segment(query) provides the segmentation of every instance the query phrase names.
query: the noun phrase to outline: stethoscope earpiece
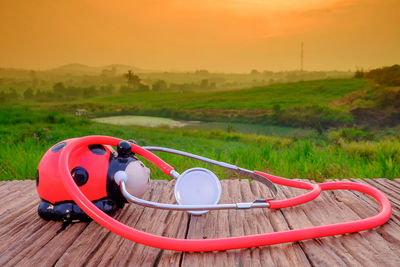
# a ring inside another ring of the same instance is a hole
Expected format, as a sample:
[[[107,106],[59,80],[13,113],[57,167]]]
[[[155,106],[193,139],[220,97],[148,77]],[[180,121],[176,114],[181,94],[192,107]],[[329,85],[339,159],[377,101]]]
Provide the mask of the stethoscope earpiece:
[[[127,182],[128,178],[128,176],[126,172],[124,171],[117,171],[114,175],[114,179],[117,184],[119,185],[122,181]]]

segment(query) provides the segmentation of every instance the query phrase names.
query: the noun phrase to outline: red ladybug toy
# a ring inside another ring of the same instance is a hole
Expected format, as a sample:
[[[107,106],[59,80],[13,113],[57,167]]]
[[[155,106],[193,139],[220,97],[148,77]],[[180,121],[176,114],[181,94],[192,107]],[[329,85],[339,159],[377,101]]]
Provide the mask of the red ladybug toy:
[[[127,203],[114,179],[115,173],[119,171],[125,171],[135,185],[130,187],[130,193],[140,198],[147,189],[150,181],[150,170],[144,166],[142,162],[131,152],[131,146],[129,142],[133,143],[133,141],[122,141],[118,144],[116,152],[112,147],[99,144],[80,147],[71,154],[70,171],[75,182],[88,199],[93,202],[96,206],[109,215],[113,214]],[[46,220],[69,221],[87,221],[91,220],[72,199],[61,182],[61,178],[58,168],[58,163],[61,152],[73,139],[69,139],[58,143],[49,149],[42,158],[39,164],[36,178],[37,186],[37,191],[41,200],[38,208],[38,212],[41,217]]]

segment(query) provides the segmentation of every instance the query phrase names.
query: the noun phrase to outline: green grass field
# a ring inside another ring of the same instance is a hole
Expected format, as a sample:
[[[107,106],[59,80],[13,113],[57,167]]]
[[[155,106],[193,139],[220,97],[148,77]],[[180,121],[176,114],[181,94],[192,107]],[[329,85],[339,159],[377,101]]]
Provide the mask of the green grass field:
[[[119,106],[130,106],[139,109],[169,108],[182,109],[213,109],[256,110],[265,110],[272,109],[274,105],[279,104],[282,108],[286,108],[310,104],[322,105],[326,105],[352,92],[361,90],[365,88],[369,85],[368,81],[360,79],[334,79],[330,80],[321,80],[279,84],[253,88],[249,89],[213,92],[190,92],[186,93],[170,92],[142,92],[113,96],[80,100],[73,102],[77,104],[94,103],[109,104]]]
[[[249,169],[253,169],[291,178],[306,178],[321,181],[327,178],[345,178],[356,177],[367,178],[384,177],[392,179],[400,176],[400,130],[376,141],[353,141],[345,139],[352,134],[342,134],[337,138],[330,132],[321,136],[309,136],[300,139],[283,137],[274,137],[217,130],[177,129],[112,126],[93,122],[89,120],[76,118],[61,112],[55,111],[38,110],[27,107],[10,106],[0,108],[0,180],[21,179],[34,179],[38,163],[43,154],[54,144],[65,139],[88,135],[107,135],[127,139],[135,139],[140,146],[149,145],[170,147],[194,153],[222,161],[228,162]],[[184,160],[177,156],[165,154],[159,155],[181,172],[190,167],[206,165],[192,160]],[[148,163],[147,164],[153,171],[152,179],[163,179],[167,177]],[[231,178],[230,174],[211,166],[211,170],[215,171],[220,178]]]

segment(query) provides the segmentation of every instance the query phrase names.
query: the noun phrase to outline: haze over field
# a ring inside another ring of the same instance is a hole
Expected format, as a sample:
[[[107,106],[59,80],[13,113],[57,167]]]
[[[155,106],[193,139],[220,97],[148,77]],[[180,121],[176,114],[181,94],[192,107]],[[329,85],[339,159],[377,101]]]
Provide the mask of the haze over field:
[[[114,63],[131,65],[150,70],[181,70],[208,69],[212,71],[247,72],[254,68],[261,70],[292,70],[300,68],[300,44],[304,41],[304,68],[308,70],[354,69],[358,67],[369,68],[395,64],[400,61],[400,0],[293,0],[279,1],[275,0],[197,1],[190,0],[146,1],[107,0],[91,1],[52,1],[48,0],[34,1],[15,1],[5,0],[0,2],[0,67],[46,69],[69,63],[79,63],[98,66]]]

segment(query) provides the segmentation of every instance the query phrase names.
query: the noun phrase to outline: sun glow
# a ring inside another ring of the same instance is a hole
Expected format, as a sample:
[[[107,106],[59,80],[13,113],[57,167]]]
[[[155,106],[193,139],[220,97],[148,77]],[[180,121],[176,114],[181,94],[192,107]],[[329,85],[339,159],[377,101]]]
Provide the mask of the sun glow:
[[[75,62],[92,65],[103,65],[113,63],[129,64],[149,69],[170,70],[191,70],[201,68],[222,71],[248,71],[253,68],[277,70],[298,68],[300,43],[305,42],[305,69],[348,69],[357,66],[370,67],[393,64],[400,61],[400,31],[399,24],[400,2],[396,0],[284,0],[238,0],[204,1],[184,0],[151,1],[105,0],[61,1],[41,0],[40,5],[35,1],[0,1],[0,66],[35,68],[48,68],[67,63]]]
[[[328,6],[339,2],[343,2],[343,0],[283,0],[245,0],[223,1],[216,1],[208,0],[203,2],[209,7],[215,7],[230,8],[242,10],[252,10],[256,12],[275,11],[283,11],[298,10],[314,8],[319,8]]]

